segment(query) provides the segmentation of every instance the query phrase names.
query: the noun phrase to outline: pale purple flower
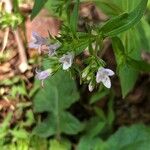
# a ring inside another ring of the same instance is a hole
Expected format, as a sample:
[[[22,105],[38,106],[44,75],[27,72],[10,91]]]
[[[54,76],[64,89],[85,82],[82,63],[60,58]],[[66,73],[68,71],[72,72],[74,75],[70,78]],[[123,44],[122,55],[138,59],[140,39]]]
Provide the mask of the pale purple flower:
[[[98,70],[97,74],[96,75],[96,82],[98,83],[102,82],[103,83],[105,87],[110,88],[111,86],[111,82],[109,76],[113,76],[114,74],[115,73],[111,70],[106,68],[100,67]]]
[[[48,45],[48,55],[51,56],[55,55],[56,54],[56,50],[60,47],[60,44],[59,43],[55,43],[55,44]]]
[[[37,33],[36,32],[32,32],[32,40],[29,44],[29,48],[34,48],[39,50],[39,53],[41,48],[42,45],[46,45],[47,43],[47,39],[41,36]]]
[[[62,64],[63,66],[63,70],[66,70],[70,68],[73,62],[74,54],[72,53],[66,53],[68,54],[64,54],[59,60]]]
[[[48,70],[40,71],[36,70],[36,78],[39,80],[41,80],[41,84],[43,88],[44,85],[44,80],[50,76],[52,72],[52,70],[50,69],[46,69]]]

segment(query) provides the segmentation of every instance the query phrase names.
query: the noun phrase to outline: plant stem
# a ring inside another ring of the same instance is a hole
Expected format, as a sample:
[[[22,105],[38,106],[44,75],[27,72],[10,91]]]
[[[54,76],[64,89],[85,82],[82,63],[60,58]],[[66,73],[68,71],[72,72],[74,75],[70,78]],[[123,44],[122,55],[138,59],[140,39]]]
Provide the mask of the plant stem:
[[[56,106],[56,108],[54,109],[56,109],[55,112],[56,110],[56,115],[55,113],[56,117],[57,130],[56,133],[56,139],[59,140],[61,139],[60,132],[60,121],[59,114],[60,116],[59,111],[59,105],[58,107],[59,103],[58,96],[58,92],[56,88],[55,89],[55,95],[56,101],[55,99],[56,104],[55,102]]]

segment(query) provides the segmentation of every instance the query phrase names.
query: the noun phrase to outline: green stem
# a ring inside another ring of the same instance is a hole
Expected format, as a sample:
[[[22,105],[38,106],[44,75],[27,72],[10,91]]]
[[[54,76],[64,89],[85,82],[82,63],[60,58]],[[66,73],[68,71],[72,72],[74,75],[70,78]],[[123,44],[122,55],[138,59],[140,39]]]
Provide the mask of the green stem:
[[[60,116],[59,112],[59,108],[58,104],[59,106],[58,102],[59,104],[58,97],[58,92],[56,88],[55,89],[55,94],[56,98],[55,103],[56,101],[55,105],[56,103],[56,109],[55,107],[56,111],[56,115],[55,113],[56,119],[57,128],[56,135],[56,139],[59,140],[61,139],[60,130],[60,121],[59,114]]]

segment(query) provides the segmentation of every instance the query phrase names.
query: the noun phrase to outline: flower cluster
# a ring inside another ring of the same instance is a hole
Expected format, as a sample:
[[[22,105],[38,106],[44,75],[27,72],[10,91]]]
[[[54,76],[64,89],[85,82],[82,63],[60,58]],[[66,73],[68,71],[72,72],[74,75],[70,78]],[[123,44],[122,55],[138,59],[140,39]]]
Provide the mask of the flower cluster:
[[[87,84],[88,82],[88,87],[90,92],[92,92],[94,88],[96,85],[97,84],[101,83],[107,88],[111,88],[111,82],[109,76],[113,76],[114,74],[114,73],[111,69],[105,68],[104,69],[103,64],[99,63],[96,62],[91,59],[92,60],[88,66],[83,70],[82,74],[82,78]]]
[[[115,73],[111,70],[107,68],[99,67],[98,70],[95,71],[94,69],[93,73],[88,66],[83,72],[82,74],[82,78],[88,82],[86,83],[89,83],[88,87],[90,92],[92,92],[96,84],[103,83],[103,85],[107,88],[111,88],[111,82],[109,76],[113,76],[114,74]]]
[[[48,38],[41,37],[40,35],[35,32],[33,32],[32,35],[33,40],[30,44],[29,42],[29,47],[32,48],[38,49],[41,54],[42,48],[42,46],[45,45],[47,49],[44,49],[47,51],[47,55],[51,61],[49,69],[47,69],[43,71],[37,71],[36,69],[36,78],[41,81],[42,88],[44,85],[44,80],[55,73],[59,68],[62,68],[63,70],[67,70],[72,66],[75,55],[76,54],[72,51],[71,51],[64,53],[59,53],[59,51],[61,48],[61,43],[57,41],[52,43],[48,40]],[[106,88],[110,88],[111,86],[111,82],[109,76],[113,76],[114,74],[115,73],[111,70],[103,67],[104,65],[102,60],[98,58],[92,57],[91,56],[88,60],[88,65],[82,72],[81,79],[86,83],[88,83],[88,87],[90,92],[93,91],[93,90],[97,84],[102,83]]]
[[[61,66],[62,66],[63,70],[68,70],[72,65],[74,57],[74,53],[73,52],[69,52],[65,54],[63,54],[60,58],[57,54],[57,51],[60,48],[61,44],[57,42],[52,44],[48,41],[48,39],[41,36],[38,33],[34,32],[32,34],[32,39],[34,40],[29,43],[29,48],[39,49],[38,50],[40,54],[42,50],[42,46],[44,45],[48,48],[46,49],[49,57],[56,57],[56,54],[57,56],[57,64]],[[54,67],[51,68],[43,71],[37,71],[36,69],[36,78],[39,80],[41,80],[41,85],[44,86],[44,80],[53,74],[53,71],[57,69],[53,69],[57,67],[56,66],[54,63]]]

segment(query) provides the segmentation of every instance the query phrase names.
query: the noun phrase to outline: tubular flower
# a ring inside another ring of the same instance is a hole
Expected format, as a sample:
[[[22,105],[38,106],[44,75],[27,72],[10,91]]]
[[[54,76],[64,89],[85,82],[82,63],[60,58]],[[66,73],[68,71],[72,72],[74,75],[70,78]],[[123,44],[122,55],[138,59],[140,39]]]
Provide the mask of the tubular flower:
[[[37,71],[36,69],[36,78],[39,80],[41,80],[41,84],[43,88],[44,86],[44,80],[50,76],[51,76],[52,70],[50,69],[49,69],[42,71]]]
[[[98,83],[102,82],[105,87],[110,88],[111,86],[111,82],[109,76],[113,76],[114,74],[115,73],[111,70],[106,68],[100,67],[98,70],[97,74],[96,75],[96,82]]]
[[[73,62],[74,55],[72,54],[74,53],[66,53],[68,54],[64,54],[59,60],[61,62],[63,66],[63,70],[66,70],[70,68]]]
[[[55,44],[48,45],[48,55],[50,56],[54,56],[56,54],[56,50],[60,47],[60,44],[59,43],[55,43]]]
[[[42,45],[46,45],[47,43],[47,39],[41,36],[37,33],[36,32],[32,32],[32,39],[33,39],[29,44],[29,48],[34,48],[39,50],[39,53]]]

